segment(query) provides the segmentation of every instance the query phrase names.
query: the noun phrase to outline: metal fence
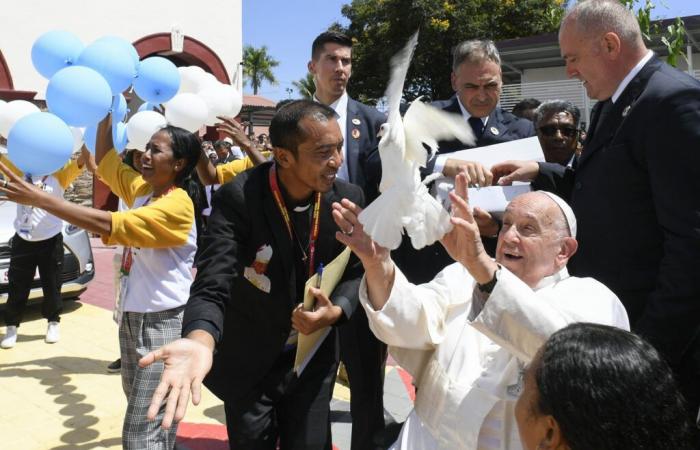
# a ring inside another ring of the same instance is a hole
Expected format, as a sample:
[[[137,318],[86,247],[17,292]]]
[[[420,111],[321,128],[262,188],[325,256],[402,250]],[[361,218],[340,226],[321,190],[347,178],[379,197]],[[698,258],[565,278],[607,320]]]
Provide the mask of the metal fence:
[[[573,79],[554,81],[511,84],[503,86],[500,102],[502,108],[510,111],[515,104],[524,99],[529,98],[533,98],[543,101],[559,99],[560,100],[568,100],[577,106],[581,111],[581,120],[587,125],[590,121],[590,112],[596,101],[588,97],[581,81]],[[695,70],[693,74],[695,78],[700,79],[700,70]]]

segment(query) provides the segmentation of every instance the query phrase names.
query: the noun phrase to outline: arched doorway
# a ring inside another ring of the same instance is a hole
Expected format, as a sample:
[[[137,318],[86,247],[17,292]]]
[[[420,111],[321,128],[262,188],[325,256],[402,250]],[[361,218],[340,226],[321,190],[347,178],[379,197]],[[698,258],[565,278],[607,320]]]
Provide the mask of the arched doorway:
[[[141,59],[151,56],[163,56],[170,60],[177,66],[185,66],[196,65],[213,74],[222,83],[230,84],[230,79],[224,64],[216,53],[202,42],[188,36],[184,37],[183,53],[176,53],[171,50],[171,35],[168,33],[157,33],[141,38],[133,43]]]
[[[15,90],[10,70],[8,65],[1,51],[0,52],[0,100],[8,101],[17,100],[26,100],[30,101],[35,97],[36,93],[35,91],[19,91]]]
[[[171,45],[171,33],[155,33],[136,40],[133,44],[137,51],[141,60],[151,56],[161,56],[167,58],[177,66],[198,66],[211,73],[222,83],[230,84],[230,79],[224,64],[216,53],[202,42],[188,36],[184,37],[183,52],[173,52]],[[115,211],[118,199],[113,195],[108,187],[95,177],[93,185],[93,205],[97,208]],[[204,138],[212,140],[218,139],[218,134],[214,127],[208,127]]]

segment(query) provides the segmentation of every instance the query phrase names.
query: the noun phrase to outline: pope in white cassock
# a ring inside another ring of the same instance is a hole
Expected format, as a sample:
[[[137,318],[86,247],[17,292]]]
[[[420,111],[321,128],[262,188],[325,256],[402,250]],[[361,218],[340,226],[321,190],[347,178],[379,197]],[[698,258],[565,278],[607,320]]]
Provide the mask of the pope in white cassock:
[[[524,368],[551,334],[573,322],[591,322],[616,326],[628,330],[629,322],[623,305],[611,291],[594,279],[570,277],[565,266],[577,248],[575,215],[563,200],[550,193],[532,192],[517,197],[507,206],[498,240],[495,262],[486,254],[468,204],[466,173],[456,178],[456,190],[451,193],[453,229],[440,241],[456,263],[448,266],[429,283],[417,286],[409,283],[391,259],[388,251],[375,243],[366,235],[357,219],[360,209],[347,200],[334,205],[334,217],[340,228],[350,235],[337,232],[337,238],[351,248],[361,260],[366,272],[360,288],[360,296],[374,334],[390,346],[389,351],[399,364],[411,374],[417,387],[415,405],[391,449],[412,450],[435,449],[522,449],[513,410],[522,389]]]

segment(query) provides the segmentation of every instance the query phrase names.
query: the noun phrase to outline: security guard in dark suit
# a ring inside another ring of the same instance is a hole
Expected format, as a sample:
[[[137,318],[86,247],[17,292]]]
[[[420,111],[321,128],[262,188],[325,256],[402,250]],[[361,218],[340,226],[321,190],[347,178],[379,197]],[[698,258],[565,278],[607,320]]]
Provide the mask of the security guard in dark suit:
[[[433,106],[464,117],[466,127],[471,127],[476,139],[475,145],[469,145],[456,140],[439,142],[438,154],[427,162],[427,166],[422,172],[423,176],[438,172],[448,177],[454,177],[460,170],[466,170],[472,183],[482,185],[491,185],[491,173],[479,163],[450,159],[449,154],[459,150],[490,145],[535,136],[534,126],[530,120],[520,118],[498,107],[502,85],[500,61],[500,56],[493,42],[489,40],[469,40],[458,45],[454,50],[451,83],[456,95],[447,100],[434,102]],[[438,272],[453,261],[439,243],[417,250],[412,247],[409,240],[405,238],[399,248],[393,252],[393,258],[409,280],[414,283],[422,283],[432,280]],[[486,249],[495,249],[495,238],[490,244],[485,237]],[[491,234],[498,232],[496,227]]]
[[[700,95],[700,82],[658,59],[645,45],[637,21],[631,12],[616,2],[580,2],[564,17],[559,34],[560,46],[568,75],[583,80],[589,97],[599,100],[591,114],[591,123],[581,156],[572,168],[544,163],[522,162],[497,166],[494,171],[508,183],[514,180],[533,180],[537,188],[555,191],[570,202],[578,220],[579,230],[579,252],[569,265],[572,275],[592,277],[605,284],[619,297],[627,310],[632,330],[649,341],[667,360],[687,401],[688,417],[695,422],[700,404],[700,283],[698,275],[700,264]]]

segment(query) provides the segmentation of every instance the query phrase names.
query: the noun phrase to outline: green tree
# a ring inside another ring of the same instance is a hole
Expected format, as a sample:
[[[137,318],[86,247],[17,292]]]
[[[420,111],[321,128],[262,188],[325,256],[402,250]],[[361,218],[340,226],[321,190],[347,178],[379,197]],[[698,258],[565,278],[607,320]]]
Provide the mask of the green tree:
[[[644,4],[637,9],[636,14],[637,21],[639,22],[644,41],[648,44],[658,38],[665,47],[668,53],[667,62],[674,67],[676,67],[680,56],[687,61],[685,53],[686,39],[686,30],[683,20],[678,16],[672,24],[667,26],[665,30],[661,31],[658,23],[653,23],[651,19],[653,10],[656,7],[651,0],[644,0]],[[620,0],[620,2],[633,12],[636,4],[641,2],[641,0]]]
[[[313,74],[307,73],[305,77],[296,81],[293,81],[292,84],[297,90],[301,96],[305,99],[312,99],[315,92],[315,85],[314,81]]]
[[[243,67],[244,81],[252,87],[254,95],[257,95],[262,83],[266,81],[273,85],[278,83],[272,71],[273,68],[278,66],[280,63],[267,54],[267,47],[263,46],[259,48],[255,48],[247,44],[243,51]]]
[[[336,23],[330,27],[348,34],[353,40],[353,79],[349,86],[350,94],[362,101],[373,103],[382,97],[389,75],[389,62],[392,55],[401,48],[416,29],[420,29],[420,39],[405,83],[405,96],[410,101],[422,94],[432,99],[446,98],[453,94],[450,81],[451,49],[461,41],[475,38],[499,40],[529,36],[556,31],[566,6],[566,0],[354,0],[343,7],[341,12],[351,23],[346,27]]]

